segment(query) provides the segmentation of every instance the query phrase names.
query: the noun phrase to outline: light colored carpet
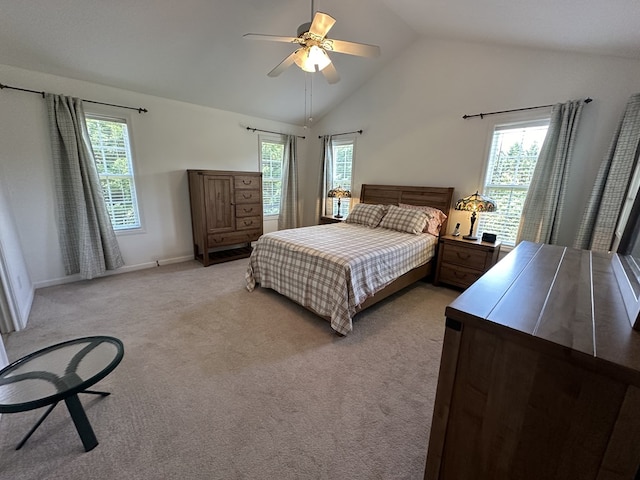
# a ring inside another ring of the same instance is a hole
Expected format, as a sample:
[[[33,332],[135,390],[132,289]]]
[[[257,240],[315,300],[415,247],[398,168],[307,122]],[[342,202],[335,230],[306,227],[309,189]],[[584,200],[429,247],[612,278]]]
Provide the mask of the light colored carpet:
[[[111,335],[122,339],[126,349],[122,363],[94,388],[113,392],[109,397],[80,396],[100,444],[93,451],[85,453],[64,404],[60,404],[20,451],[13,449],[44,410],[2,415],[0,423],[0,478],[9,480],[38,479],[350,479],[422,479],[444,330],[444,308],[458,293],[421,282],[356,316],[353,334],[337,337],[328,323],[271,290],[258,288],[251,294],[244,289],[245,259],[204,268],[194,261],[38,290],[27,329],[4,338],[11,361],[38,349],[67,339],[90,335]]]

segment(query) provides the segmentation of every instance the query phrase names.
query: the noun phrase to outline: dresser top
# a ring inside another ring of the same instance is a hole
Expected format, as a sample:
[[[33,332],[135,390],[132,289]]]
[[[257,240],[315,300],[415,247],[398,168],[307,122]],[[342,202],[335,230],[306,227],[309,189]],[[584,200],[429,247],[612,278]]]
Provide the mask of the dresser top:
[[[511,252],[446,308],[446,317],[464,323],[473,323],[481,328],[500,329],[503,333],[519,335],[522,341],[543,343],[551,354],[574,355],[595,366],[618,369],[622,367],[633,379],[633,383],[640,384],[640,333],[631,327],[614,272],[615,255],[528,242],[522,242]]]

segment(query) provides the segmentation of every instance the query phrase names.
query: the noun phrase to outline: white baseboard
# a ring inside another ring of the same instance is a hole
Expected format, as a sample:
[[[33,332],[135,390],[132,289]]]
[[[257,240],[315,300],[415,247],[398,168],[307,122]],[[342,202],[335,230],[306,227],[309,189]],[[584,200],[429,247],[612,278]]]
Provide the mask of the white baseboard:
[[[125,265],[116,270],[110,270],[106,272],[104,276],[114,275],[126,273],[144,269],[152,268],[175,263],[179,263],[191,260],[193,260],[193,255],[184,256],[159,260],[133,265]],[[83,280],[78,274],[71,275],[42,281],[34,283],[34,290],[40,288],[76,282]]]

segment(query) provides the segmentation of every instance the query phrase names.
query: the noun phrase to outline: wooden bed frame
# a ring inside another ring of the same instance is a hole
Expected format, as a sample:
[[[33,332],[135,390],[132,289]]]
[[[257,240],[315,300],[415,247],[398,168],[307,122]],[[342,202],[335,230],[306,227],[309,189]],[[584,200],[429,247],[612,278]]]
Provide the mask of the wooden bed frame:
[[[431,206],[439,209],[449,216],[452,207],[454,187],[432,187],[410,186],[379,185],[363,184],[361,188],[360,202],[371,204],[392,204],[397,205],[401,203],[424,206]],[[427,263],[410,271],[399,277],[384,288],[365,300],[365,301],[356,308],[359,312],[375,304],[393,294],[431,274],[437,257],[437,248],[435,256]],[[447,219],[440,228],[442,233],[447,232]]]

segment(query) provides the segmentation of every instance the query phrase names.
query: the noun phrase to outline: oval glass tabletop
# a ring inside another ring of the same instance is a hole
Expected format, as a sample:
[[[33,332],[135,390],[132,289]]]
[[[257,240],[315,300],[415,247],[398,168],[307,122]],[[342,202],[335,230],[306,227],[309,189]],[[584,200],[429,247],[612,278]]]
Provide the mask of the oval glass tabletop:
[[[81,392],[105,377],[120,363],[124,353],[123,344],[119,339],[107,336],[94,336],[76,339],[51,346],[28,355],[10,364],[0,371],[0,412],[9,413],[30,410],[54,403],[73,394]]]

